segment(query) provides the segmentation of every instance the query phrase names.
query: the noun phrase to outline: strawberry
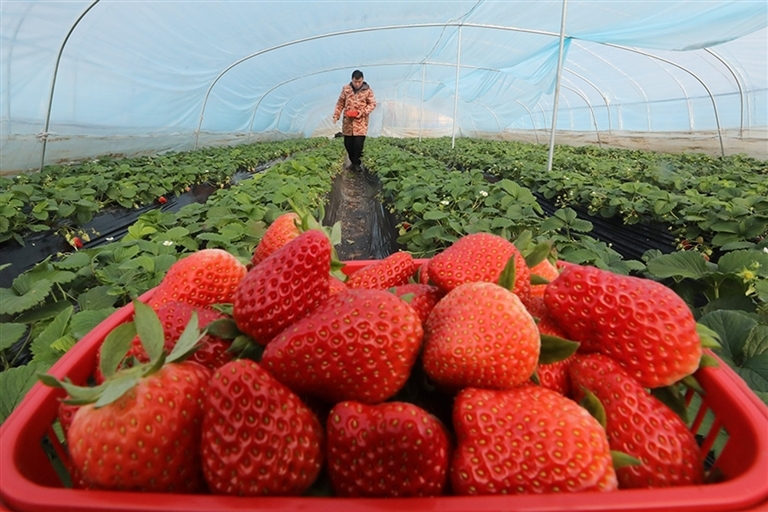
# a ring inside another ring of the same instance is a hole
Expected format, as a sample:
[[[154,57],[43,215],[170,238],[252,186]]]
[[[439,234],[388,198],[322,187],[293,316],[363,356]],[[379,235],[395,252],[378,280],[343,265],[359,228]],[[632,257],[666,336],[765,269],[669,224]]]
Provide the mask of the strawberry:
[[[636,277],[618,275],[608,271],[586,266],[571,265],[564,268],[558,278],[548,285],[544,298],[548,310],[554,319],[565,331],[570,339],[581,342],[580,352],[599,352],[615,359],[646,387],[653,388],[669,385],[694,372],[698,367],[702,352],[700,339],[696,330],[696,321],[686,303],[671,289],[655,281]]]
[[[97,408],[92,404],[83,405],[75,415],[66,438],[72,462],[85,482],[93,488],[161,492],[195,492],[201,489],[199,446],[202,418],[202,401],[210,374],[208,370],[195,362],[184,362],[165,366],[156,373],[144,378],[136,386],[109,405]]]
[[[277,250],[301,234],[300,226],[301,222],[300,216],[294,212],[280,214],[269,226],[256,247],[252,256],[251,263],[255,266]]]
[[[166,204],[167,202],[167,198],[163,196],[159,196],[158,199],[158,203],[161,204]]]
[[[162,327],[155,312],[145,304],[134,300],[134,321],[117,327],[108,335],[102,347],[100,365],[106,378],[103,384],[93,387],[76,386],[68,380],[61,381],[47,374],[39,377],[44,384],[65,389],[69,396],[68,404],[79,405],[66,435],[72,471],[78,487],[116,490],[189,493],[203,491],[204,483],[200,458],[200,444],[203,415],[203,401],[211,371],[197,363],[184,360],[191,352],[200,336],[195,315],[170,354],[164,352]],[[139,332],[148,352],[154,356],[150,362],[121,370],[114,369],[124,357],[134,332]]]
[[[76,249],[80,249],[83,247],[83,243],[81,239],[78,237],[73,237],[71,243]]]
[[[418,274],[417,282],[421,284],[430,284],[428,269],[430,260],[428,259],[420,264],[417,270],[417,276]]]
[[[194,306],[181,302],[169,301],[157,309],[157,314],[163,327],[164,339],[164,349],[170,353],[186,327],[193,313],[198,314],[198,325],[202,329],[217,319],[226,318],[224,314],[209,308]],[[207,333],[199,342],[199,347],[189,358],[189,360],[196,361],[212,370],[233,358],[227,351],[231,343]],[[138,336],[135,336],[127,356],[134,356],[139,362],[148,362],[149,358]]]
[[[447,292],[465,283],[472,282],[497,282],[509,260],[514,257],[516,275],[513,290],[524,302],[530,295],[530,272],[520,251],[509,241],[502,237],[488,233],[476,233],[463,236],[441,252],[432,257],[427,270],[431,282]]]
[[[272,340],[265,349],[260,363],[281,382],[300,395],[308,394],[332,403],[346,400],[354,400],[366,403],[378,403],[392,396],[404,385],[416,360],[422,341],[423,329],[417,313],[411,306],[390,292],[380,290],[350,289],[331,296],[308,316],[296,322]]]
[[[409,283],[393,287],[392,291],[399,297],[406,299],[409,304],[416,310],[422,323],[425,323],[429,315],[434,307],[445,294],[438,288],[434,286],[418,283]]]
[[[61,426],[63,434],[66,437],[75,415],[80,406],[69,402],[65,400],[59,403],[57,414],[57,418]],[[71,400],[71,397],[67,398]]]
[[[468,282],[453,289],[434,307],[425,325],[425,343],[422,357],[425,371],[442,388],[455,390],[470,386],[498,389],[515,387],[528,380],[536,367],[540,351],[540,335],[534,320],[514,293],[494,283],[480,282]]]
[[[387,402],[375,405],[368,405],[352,401],[337,403],[331,410],[327,424],[328,468],[332,486],[337,495],[347,497],[393,497],[436,496],[442,494],[446,486],[450,453],[447,430],[439,420],[422,409],[412,404],[404,402]]]
[[[458,393],[453,410],[453,422],[457,437],[457,446],[452,458],[450,473],[453,491],[458,495],[515,494],[593,491],[609,491],[617,489],[617,481],[605,432],[599,422],[575,402],[543,387],[525,385],[509,390],[494,390],[467,388]]]
[[[180,259],[170,267],[166,275],[156,289],[149,304],[155,310],[167,302],[172,301],[184,302],[192,305],[205,307],[220,303],[231,303],[237,286],[247,272],[246,267],[233,255],[221,249],[203,249]]]
[[[329,295],[331,295],[347,289],[346,283],[331,273],[329,280]]]
[[[350,288],[378,289],[382,290],[401,285],[406,284],[411,276],[415,273],[417,266],[413,259],[412,255],[408,252],[400,251],[392,254],[382,259],[366,265],[350,274],[345,284]]]
[[[319,474],[324,458],[324,435],[322,426],[317,418],[297,396],[277,381],[255,362],[242,359],[229,362],[214,372],[206,397],[201,450],[204,476],[212,493],[245,496],[281,495],[299,495],[310,487]]]
[[[539,364],[536,370],[540,385],[553,390],[564,396],[571,397],[571,385],[568,370],[574,356],[572,355],[564,359],[553,363],[543,364]],[[537,324],[540,334],[555,336],[562,338],[568,338],[564,332],[552,319],[545,308],[540,314]],[[539,296],[537,300],[543,300]]]
[[[667,406],[644,389],[642,385],[617,363],[603,354],[576,355],[569,368],[576,398],[580,400],[584,397],[584,389],[589,390],[601,403],[605,411],[606,421],[606,430],[611,449],[623,452],[640,460],[641,464],[622,467],[616,470],[620,488],[651,488],[701,484],[703,480],[703,459],[694,436],[680,417]]]
[[[329,285],[331,254],[331,242],[321,230],[313,229],[302,233],[269,256],[258,265],[252,268],[239,284],[233,298],[233,317],[239,329],[251,337],[259,344],[265,345],[276,335],[292,323],[309,313],[329,296]]]
[[[530,273],[544,278],[551,282],[559,276],[559,272],[557,268],[550,260],[545,258],[542,261],[530,268]],[[531,297],[543,297],[547,284],[536,284],[531,286]]]

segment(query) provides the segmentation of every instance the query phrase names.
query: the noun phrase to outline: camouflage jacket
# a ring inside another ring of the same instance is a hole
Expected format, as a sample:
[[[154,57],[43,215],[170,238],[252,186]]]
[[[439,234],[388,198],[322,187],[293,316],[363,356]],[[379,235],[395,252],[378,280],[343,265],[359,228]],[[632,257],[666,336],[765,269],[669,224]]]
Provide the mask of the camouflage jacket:
[[[370,113],[376,108],[376,102],[373,91],[365,81],[362,85],[356,92],[350,83],[343,86],[341,93],[337,101],[333,117],[335,121],[342,118],[342,134],[347,136],[352,135],[367,135],[369,118]],[[357,110],[360,116],[356,118],[347,117],[344,113],[349,110]]]

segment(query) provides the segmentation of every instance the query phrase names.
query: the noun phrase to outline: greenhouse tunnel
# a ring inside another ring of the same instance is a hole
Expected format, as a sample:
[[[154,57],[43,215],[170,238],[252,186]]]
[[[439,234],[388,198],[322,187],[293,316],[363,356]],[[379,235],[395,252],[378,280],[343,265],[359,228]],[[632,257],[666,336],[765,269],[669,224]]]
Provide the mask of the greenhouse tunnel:
[[[549,1],[353,2],[132,2],[120,0],[2,2],[2,134],[2,175],[38,171],[45,165],[111,154],[131,156],[267,140],[333,135],[338,129],[331,119],[337,94],[354,69],[363,69],[380,105],[372,115],[369,135],[400,137],[480,137],[517,140],[699,151],[717,155],[745,154],[765,159],[768,109],[768,5],[765,1],[621,2],[567,0]]]

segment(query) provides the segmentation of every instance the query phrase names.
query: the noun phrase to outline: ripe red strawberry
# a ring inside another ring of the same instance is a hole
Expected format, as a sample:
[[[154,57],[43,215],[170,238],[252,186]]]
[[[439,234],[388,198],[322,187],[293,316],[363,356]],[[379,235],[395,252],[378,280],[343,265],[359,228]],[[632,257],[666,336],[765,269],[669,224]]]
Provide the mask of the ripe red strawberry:
[[[315,415],[299,398],[253,361],[242,359],[229,362],[213,374],[205,401],[205,415],[202,440],[202,461],[205,478],[212,493],[245,496],[282,495],[299,495],[309,488],[317,477],[323,464],[324,452],[324,435],[322,426]]]
[[[464,236],[442,251],[431,258],[428,268],[429,278],[435,285],[448,292],[462,284],[470,282],[489,282],[496,283],[509,260],[514,256],[516,276],[513,291],[524,303],[530,295],[530,271],[520,251],[509,241],[502,237],[488,233],[477,233]]]
[[[615,359],[646,387],[653,388],[669,385],[694,372],[698,367],[702,352],[700,340],[696,330],[696,321],[686,303],[670,288],[649,279],[618,275],[608,271],[590,267],[572,265],[564,268],[559,277],[548,285],[544,298],[548,310],[557,323],[564,329],[570,339],[581,342],[580,352],[599,352]]]
[[[322,231],[313,229],[304,232],[273,253],[258,265],[252,268],[238,286],[233,301],[233,317],[239,329],[264,346],[277,334],[294,322],[308,314],[329,296],[329,285],[331,254],[332,247],[329,239]]]
[[[640,460],[642,464],[621,467],[616,471],[620,488],[650,488],[701,484],[703,480],[703,459],[694,436],[680,417],[659,400],[648,392],[616,362],[606,356],[599,354],[582,355],[576,354],[570,368],[576,399],[580,400],[584,397],[583,387],[593,393],[602,404],[607,418],[606,430],[611,449],[623,452]]]
[[[332,274],[330,275],[329,282],[329,295],[331,295],[347,289],[348,288],[345,282],[340,279]]]
[[[443,424],[435,417],[415,405],[404,402],[387,402],[375,405],[368,405],[352,401],[346,401],[335,405],[331,411],[327,422],[328,468],[332,486],[337,495],[347,497],[394,497],[437,496],[443,493],[447,483],[450,452],[448,434]]]
[[[162,204],[166,204],[167,202],[167,201],[166,197],[162,196],[159,196],[158,199],[158,203]]]
[[[294,212],[288,212],[277,217],[272,224],[270,224],[255,249],[251,261],[252,265],[256,265],[280,248],[301,234],[300,226],[301,222],[300,216]]]
[[[400,251],[392,254],[382,259],[366,265],[350,274],[345,284],[350,288],[378,289],[383,290],[396,286],[406,284],[411,276],[415,273],[417,266],[409,252]]]
[[[442,290],[434,286],[418,283],[408,283],[406,284],[393,287],[392,291],[399,297],[410,296],[408,302],[418,314],[422,324],[424,324],[435,305],[436,305],[445,294]]]
[[[149,304],[155,310],[167,302],[172,301],[185,302],[192,305],[205,307],[220,303],[231,303],[237,286],[247,272],[246,267],[233,255],[221,249],[203,249],[182,258],[172,265],[163,279],[156,289]]]
[[[571,386],[568,370],[574,356],[572,355],[565,359],[551,363],[538,365],[536,369],[540,385],[553,390],[566,397],[572,397]],[[561,328],[556,324],[548,313],[545,308],[540,314],[537,326],[541,334],[555,336],[562,338],[567,339],[567,336]],[[536,300],[542,300],[540,296]]]
[[[98,408],[91,404],[81,406],[75,415],[67,435],[67,443],[72,463],[83,483],[91,488],[136,491],[169,492],[199,492],[203,487],[199,450],[202,421],[202,403],[210,374],[209,370],[194,362],[180,362],[166,365],[156,372],[141,379],[139,383],[113,402]]]
[[[531,376],[537,364],[540,351],[540,335],[534,320],[514,293],[496,284],[484,282],[468,282],[452,290],[433,308],[425,326],[425,342],[422,356],[425,371],[441,388],[457,390],[469,386],[497,389],[511,388],[526,382]]]
[[[559,272],[556,266],[548,259],[545,259],[530,268],[530,273],[540,276],[551,282],[559,276]],[[535,285],[531,285],[531,297],[543,297],[547,284],[537,284]]]
[[[72,404],[65,401],[59,403],[57,414],[57,418],[61,426],[63,434],[66,437],[77,410],[81,407],[78,405]]]
[[[201,330],[216,319],[227,318],[224,314],[209,308],[194,306],[181,302],[169,301],[157,309],[157,314],[163,327],[164,339],[164,348],[166,353],[170,353],[189,322],[193,313],[197,313],[199,326]],[[188,359],[192,361],[196,361],[212,370],[233,358],[232,354],[227,353],[230,343],[210,334],[206,334],[199,342],[200,346]],[[149,358],[138,336],[135,336],[127,356],[134,356],[141,362],[148,362]]]
[[[450,472],[453,491],[460,495],[556,493],[590,491],[611,491],[617,489],[617,481],[605,432],[600,424],[581,406],[551,390],[538,386],[526,385],[508,390],[492,390],[469,388],[462,390],[454,402],[453,421],[457,437],[457,447],[453,455]]]
[[[78,237],[73,237],[72,240],[72,244],[76,249],[80,249],[83,247],[83,243],[81,239]]]
[[[428,259],[419,265],[417,270],[418,278],[418,282],[421,284],[430,284],[428,269],[430,260]]]
[[[262,356],[262,366],[297,394],[314,396],[333,403],[345,400],[354,400],[366,403],[378,403],[391,397],[404,385],[416,360],[423,336],[423,329],[417,313],[411,306],[390,292],[379,290],[350,289],[331,296],[308,316],[296,322],[272,340],[266,347]]]

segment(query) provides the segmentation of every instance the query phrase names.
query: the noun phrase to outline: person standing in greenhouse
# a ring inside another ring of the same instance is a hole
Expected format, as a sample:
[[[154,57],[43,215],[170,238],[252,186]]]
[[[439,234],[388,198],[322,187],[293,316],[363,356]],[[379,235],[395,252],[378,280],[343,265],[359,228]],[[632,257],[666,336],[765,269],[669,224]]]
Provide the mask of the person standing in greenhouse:
[[[365,80],[362,71],[356,70],[352,72],[351,83],[344,85],[337,101],[333,116],[333,122],[337,123],[343,114],[342,133],[344,137],[344,145],[351,163],[351,169],[355,172],[362,172],[361,160],[368,128],[369,116],[376,106],[376,102],[373,91]]]

